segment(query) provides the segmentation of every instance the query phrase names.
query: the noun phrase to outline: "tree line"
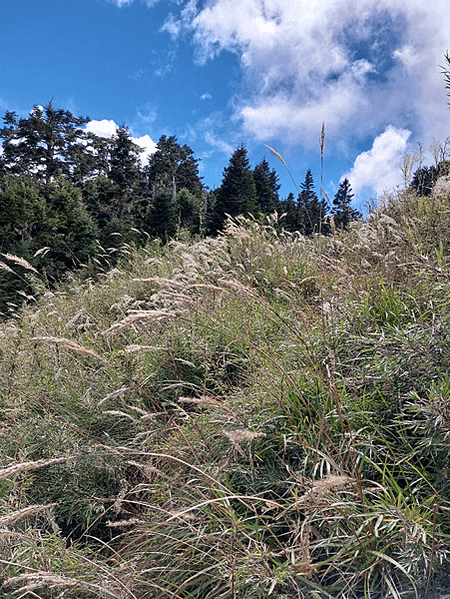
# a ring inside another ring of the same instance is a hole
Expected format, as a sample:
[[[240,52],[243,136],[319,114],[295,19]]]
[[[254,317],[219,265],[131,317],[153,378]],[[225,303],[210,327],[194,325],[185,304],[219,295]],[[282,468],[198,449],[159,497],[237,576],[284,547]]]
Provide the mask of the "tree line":
[[[17,262],[11,263],[10,256],[18,256],[27,261],[51,283],[78,266],[101,261],[107,254],[109,259],[124,242],[143,243],[144,234],[165,242],[184,229],[196,235],[216,234],[223,229],[227,216],[251,214],[257,217],[275,212],[284,215],[283,225],[286,229],[307,235],[330,232],[329,216],[333,215],[335,227],[344,228],[361,215],[349,205],[353,197],[348,179],[342,182],[331,205],[316,195],[312,173],[309,169],[297,197],[291,194],[285,199],[280,199],[278,175],[265,158],[252,169],[246,147],[242,144],[235,150],[223,172],[222,184],[215,190],[206,190],[199,173],[199,161],[189,146],[180,144],[175,136],[161,136],[147,164],[143,166],[141,158],[142,149],[133,142],[126,124],[120,126],[112,139],[103,138],[85,130],[90,118],[76,117],[69,111],[55,108],[50,101],[45,107],[35,106],[27,117],[19,118],[16,113],[7,110],[0,133],[2,152],[0,156],[0,283],[0,310],[4,313],[17,302],[17,289],[25,294],[29,291],[28,274]]]

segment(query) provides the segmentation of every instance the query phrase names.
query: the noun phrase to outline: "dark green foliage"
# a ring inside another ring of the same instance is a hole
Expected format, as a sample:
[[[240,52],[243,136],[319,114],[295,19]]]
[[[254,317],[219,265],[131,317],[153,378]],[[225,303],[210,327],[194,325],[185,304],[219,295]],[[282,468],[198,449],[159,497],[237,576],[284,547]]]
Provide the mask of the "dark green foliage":
[[[173,196],[171,191],[167,189],[162,189],[155,197],[148,209],[146,221],[146,229],[149,234],[154,237],[158,237],[164,242],[166,242],[177,233],[177,210],[176,201]]]
[[[4,126],[0,131],[0,136],[3,140],[3,159],[6,169],[13,174],[25,174],[33,180],[49,182],[59,175],[71,176],[76,169],[76,164],[83,153],[88,151],[83,143],[86,138],[86,134],[80,127],[90,120],[82,117],[75,117],[71,112],[60,109],[54,109],[51,100],[45,108],[34,106],[28,118],[18,118],[15,112],[6,112],[4,119]]]
[[[122,198],[122,205],[120,209],[121,214],[126,210],[125,205],[136,193],[141,193],[143,182],[141,171],[140,154],[142,151],[132,140],[128,129],[124,123],[118,130],[113,140],[110,159],[110,169],[108,175],[109,179],[115,183]]]
[[[188,145],[179,146],[176,136],[168,136],[162,135],[158,143],[156,152],[151,156],[146,171],[148,181],[148,185],[151,197],[155,197],[158,192],[162,190],[170,190],[175,198],[178,191],[184,188],[188,190],[191,194],[201,197],[203,187],[199,174],[198,159],[195,158],[192,150]]]
[[[254,214],[257,209],[257,200],[256,189],[253,174],[251,170],[247,154],[247,150],[244,145],[240,145],[235,151],[231,157],[228,166],[224,168],[222,183],[215,193],[215,201],[210,214],[210,229],[212,233],[216,233],[221,230],[228,215],[232,217],[240,215]]]
[[[429,167],[426,166],[418,168],[414,173],[411,184],[411,188],[417,191],[419,195],[426,197],[430,196],[433,188],[438,178],[448,174],[450,170],[450,161],[445,160],[438,163],[437,166],[433,165]]]
[[[282,223],[285,229],[291,232],[296,231],[298,227],[298,210],[293,193],[290,193],[285,200],[280,201],[279,206],[280,213],[283,217]]]
[[[420,195],[425,197],[430,196],[433,187],[438,177],[438,168],[435,166],[428,167],[426,166],[417,169],[414,173],[413,178],[411,183],[411,187],[417,191]]]
[[[202,199],[193,194],[188,189],[183,188],[177,193],[176,200],[176,208],[177,226],[178,230],[185,229],[189,230],[193,234],[197,234],[201,232],[202,224]]]
[[[360,212],[350,206],[351,202],[354,196],[351,192],[351,185],[346,177],[341,183],[337,192],[333,200],[333,207],[332,214],[334,219],[335,227],[340,228],[347,229],[350,222],[361,218],[362,216]]]
[[[46,257],[49,259],[46,268],[47,273],[53,278],[58,278],[66,271],[88,263],[97,251],[96,240],[98,236],[98,230],[94,222],[82,200],[81,191],[72,184],[67,179],[61,178],[51,185],[47,185],[43,194],[47,205],[46,226],[42,241],[50,250]]]
[[[314,189],[314,182],[311,170],[308,170],[305,176],[305,180],[301,185],[301,191],[298,197],[298,230],[304,235],[308,236],[314,233],[318,233],[327,234],[329,227],[325,220],[328,208],[326,201],[323,199],[320,201]]]
[[[47,225],[46,214],[46,201],[23,179],[15,178],[6,174],[0,181],[0,253],[17,256],[24,258],[29,262],[37,263],[32,257],[44,244],[44,238]],[[3,255],[0,260],[4,264],[0,270],[0,313],[4,314],[8,313],[8,304],[12,307],[19,305],[23,299],[20,294],[24,293],[28,295],[33,293],[31,274],[17,264],[12,263]]]
[[[268,161],[264,158],[253,170],[253,176],[256,190],[257,204],[260,211],[264,214],[269,214],[274,212],[277,208],[279,202],[279,198],[278,194],[280,187],[277,174],[275,170],[271,170]]]
[[[87,181],[82,187],[83,200],[89,212],[97,224],[101,231],[113,217],[118,217],[118,210],[117,189],[113,181],[103,175],[101,175],[94,179]]]

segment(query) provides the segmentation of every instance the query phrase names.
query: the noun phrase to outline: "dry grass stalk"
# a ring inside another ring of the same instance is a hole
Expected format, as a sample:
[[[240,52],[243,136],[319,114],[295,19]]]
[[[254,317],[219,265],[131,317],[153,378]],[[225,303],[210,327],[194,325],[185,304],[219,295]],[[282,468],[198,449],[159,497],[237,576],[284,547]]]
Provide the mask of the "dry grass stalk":
[[[14,270],[12,269],[3,262],[0,261],[0,270],[4,270],[11,273],[15,274]]]
[[[186,286],[185,282],[176,281],[172,279],[170,279],[159,277],[152,277],[148,278],[136,278],[132,280],[136,282],[151,283],[157,283],[161,285],[180,287],[181,288]]]
[[[146,524],[145,520],[141,520],[137,518],[131,518],[127,520],[115,521],[116,522],[108,521],[106,522],[106,526],[110,528],[116,528],[132,526]]]
[[[37,336],[39,337],[33,337],[33,341],[38,341],[57,345],[65,349],[77,352],[86,356],[94,359],[103,365],[108,367],[112,367],[110,363],[95,352],[84,347],[75,342],[65,338],[53,337]]]
[[[110,393],[99,401],[97,405],[99,406],[106,402],[106,401],[119,397],[123,398],[124,393],[128,391],[129,391],[129,387],[124,386]]]
[[[181,397],[177,400],[182,403],[191,403],[203,408],[216,408],[220,409],[224,407],[223,404],[210,396],[204,395],[199,398],[189,397]]]
[[[21,473],[41,468],[47,466],[68,461],[71,457],[60,457],[62,458],[44,459],[39,460],[23,462],[7,468],[0,470],[0,480],[2,480]]]
[[[39,274],[39,273],[28,261],[23,258],[14,255],[1,253],[1,255],[8,260],[14,263],[19,265],[28,270],[30,270],[37,274]]]
[[[168,351],[167,347],[150,346],[142,345],[129,345],[125,347],[124,351],[127,353],[141,352],[162,351]]]
[[[176,318],[177,314],[159,310],[132,310],[129,315],[102,332],[102,335],[107,335],[119,331],[132,325],[144,320],[147,321],[157,321],[170,318]]]
[[[43,505],[37,505],[31,506],[12,512],[6,516],[0,517],[0,526],[10,525],[14,523],[18,520],[36,514],[53,506],[57,504],[53,504]]]
[[[299,501],[308,501],[326,498],[330,492],[333,491],[341,490],[355,483],[355,479],[347,476],[330,474],[322,479],[312,481],[314,484],[310,490],[299,499]]]
[[[249,442],[261,436],[265,436],[265,434],[261,432],[256,432],[245,429],[236,429],[232,430],[223,431],[223,433],[234,445],[240,442],[245,441]]]
[[[15,586],[24,582],[27,584],[17,590],[24,593],[32,592],[39,587],[45,587],[50,589],[59,588],[73,589],[78,587],[96,593],[96,597],[102,598],[123,599],[126,597],[136,597],[130,592],[125,595],[121,592],[118,594],[103,586],[85,581],[67,577],[63,575],[46,572],[37,572],[35,573],[28,573],[8,579],[3,584],[8,587]]]

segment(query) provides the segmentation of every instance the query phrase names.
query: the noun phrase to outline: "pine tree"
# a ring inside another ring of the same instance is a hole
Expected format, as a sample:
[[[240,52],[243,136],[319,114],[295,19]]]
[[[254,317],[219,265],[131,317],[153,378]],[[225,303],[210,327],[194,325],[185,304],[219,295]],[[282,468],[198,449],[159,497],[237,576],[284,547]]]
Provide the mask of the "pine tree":
[[[275,170],[270,170],[270,166],[265,157],[253,170],[253,175],[255,184],[257,200],[257,206],[263,214],[268,214],[272,213],[278,208],[279,198],[278,194],[280,187],[277,174]]]
[[[324,199],[320,200],[314,190],[314,182],[311,170],[308,170],[306,174],[305,179],[301,186],[301,191],[298,198],[298,230],[304,235],[308,236],[314,233],[320,233],[324,234],[328,233],[328,226],[325,220],[326,214],[328,209],[328,205]]]
[[[235,151],[231,157],[228,166],[224,168],[222,183],[215,193],[215,201],[211,211],[210,220],[210,229],[212,233],[216,233],[222,229],[227,215],[234,217],[243,214],[256,213],[257,198],[255,184],[252,171],[248,160],[247,151],[244,145],[240,145]]]
[[[350,204],[354,196],[352,192],[349,180],[346,177],[341,183],[333,200],[333,208],[332,212],[334,223],[337,228],[347,229],[350,222],[358,219],[362,216],[360,212],[352,208]]]

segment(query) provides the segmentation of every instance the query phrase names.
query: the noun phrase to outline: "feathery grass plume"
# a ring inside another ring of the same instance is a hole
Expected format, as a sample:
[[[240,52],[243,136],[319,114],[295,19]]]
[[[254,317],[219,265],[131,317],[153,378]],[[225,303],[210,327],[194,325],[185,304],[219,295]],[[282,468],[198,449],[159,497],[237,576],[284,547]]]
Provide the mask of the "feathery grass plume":
[[[224,430],[223,433],[233,444],[236,444],[243,441],[251,441],[258,437],[265,436],[265,433],[261,432],[255,432],[250,430],[244,429],[236,429],[232,430]]]
[[[63,588],[69,590],[77,588],[88,591],[90,593],[95,593],[95,597],[116,599],[136,599],[136,596],[129,590],[121,586],[116,590],[112,590],[105,585],[111,586],[109,581],[102,584],[98,584],[79,579],[71,578],[64,575],[41,571],[42,572],[27,573],[7,579],[3,584],[6,587],[15,587],[25,582],[25,586],[18,588],[16,592],[25,594],[31,593],[35,590],[41,587],[50,589]]]
[[[99,406],[108,401],[117,397],[120,397],[122,400],[125,393],[130,390],[130,388],[126,386],[124,386],[112,392],[107,395],[100,400],[97,405]]]
[[[156,346],[150,346],[133,344],[125,347],[124,351],[126,352],[124,353],[145,352],[169,351],[170,350],[166,347]]]
[[[64,462],[73,459],[70,457],[60,457],[62,458],[44,459],[19,463],[4,469],[0,470],[0,480],[3,480],[21,473],[42,468],[51,465]]]
[[[114,324],[107,329],[102,331],[102,335],[108,335],[116,332],[133,325],[141,321],[158,321],[166,319],[173,319],[177,318],[177,314],[160,310],[130,310],[129,315],[120,321]]]
[[[46,247],[41,248],[34,253],[33,257],[37,257],[41,255],[44,256],[49,252],[51,248],[46,246]]]
[[[54,504],[42,505],[37,505],[29,506],[20,510],[17,510],[6,515],[0,517],[0,526],[10,525],[23,518],[25,518],[43,511],[55,506],[57,504],[53,503]]]
[[[24,258],[13,255],[6,253],[7,254],[3,253],[1,255],[9,261],[19,265],[28,270],[30,270],[35,273],[39,275],[39,272],[26,260]]]
[[[11,273],[16,274],[14,270],[12,269],[7,265],[3,262],[0,261],[0,270],[3,270]]]
[[[300,191],[292,175],[292,174],[283,158],[278,152],[269,146],[265,145],[266,148],[275,156],[280,160],[286,169],[290,176],[299,195]]]
[[[69,339],[58,337],[37,336],[33,337],[33,341],[37,341],[45,343],[52,344],[59,346],[65,349],[79,353],[87,357],[94,359],[104,366],[112,368],[111,364],[105,359],[92,350],[90,350]]]
[[[323,187],[323,175],[324,157],[324,153],[325,133],[325,122],[323,122],[322,125],[321,134],[320,145],[321,165],[321,190]]]

